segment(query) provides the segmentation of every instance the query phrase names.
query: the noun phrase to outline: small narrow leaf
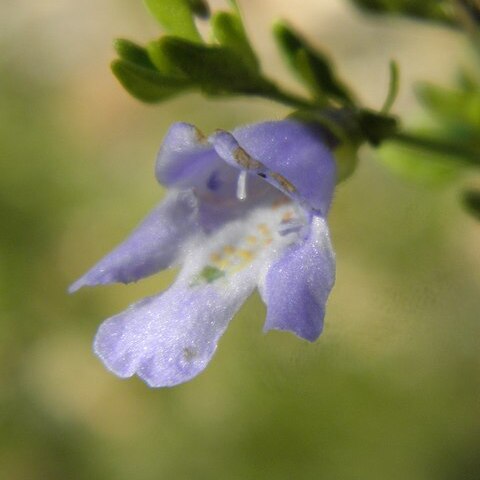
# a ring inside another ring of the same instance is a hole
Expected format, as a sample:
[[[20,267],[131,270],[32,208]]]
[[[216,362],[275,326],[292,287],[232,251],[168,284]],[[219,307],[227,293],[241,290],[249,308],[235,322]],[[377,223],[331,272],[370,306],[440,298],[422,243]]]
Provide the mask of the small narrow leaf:
[[[399,68],[397,63],[393,59],[390,63],[390,75],[389,88],[388,93],[383,106],[381,110],[382,113],[387,114],[389,113],[397,97],[399,89]]]
[[[327,90],[323,88],[322,83],[324,82],[319,82],[311,64],[311,55],[302,47],[300,47],[291,58],[295,60],[295,67],[292,66],[294,70],[307,87],[308,87],[317,100],[317,103],[323,104],[327,104],[329,95]]]
[[[232,50],[226,47],[214,46],[207,46],[174,37],[164,37],[163,42],[163,51],[168,59],[178,67],[192,82],[197,83],[206,93],[257,92],[265,88],[265,82],[259,75],[254,73],[245,63],[243,59]]]
[[[165,54],[164,48],[165,40],[170,37],[161,37],[160,39],[150,42],[147,47],[148,56],[150,60],[161,74],[171,77],[180,78],[185,78],[185,76],[181,69],[179,69],[176,65],[175,59],[171,59],[168,55]]]
[[[114,42],[114,48],[120,58],[127,61],[135,64],[142,67],[151,69],[155,69],[154,65],[151,61],[147,52],[145,48],[142,47],[135,43],[125,39],[116,39]]]
[[[332,97],[338,100],[340,103],[349,105],[353,104],[353,98],[347,87],[345,85],[336,75],[333,69],[330,59],[325,55],[317,51],[313,53],[313,52],[306,49],[307,58],[312,72],[321,90],[326,92]]]
[[[202,40],[195,25],[191,3],[187,0],[144,0],[147,7],[151,13],[156,19],[165,29],[169,33],[173,34],[191,41],[201,42]]]
[[[212,19],[212,27],[215,38],[221,45],[230,48],[243,58],[246,64],[248,64],[254,70],[258,70],[259,67],[258,60],[249,42],[243,26],[241,18],[236,14],[228,12],[217,12]]]
[[[177,94],[191,85],[187,82],[162,76],[160,73],[139,66],[133,63],[120,59],[113,61],[111,67],[114,74],[126,90],[134,97],[142,101],[150,103],[160,102]]]
[[[453,26],[458,22],[455,15],[455,10],[452,6],[451,0],[352,0],[357,6],[369,12],[379,14],[383,13],[394,14],[399,14],[412,17],[417,19],[434,21]]]
[[[351,105],[354,103],[353,96],[342,80],[339,79],[335,73],[330,59],[323,53],[313,48],[299,35],[290,27],[284,23],[278,23],[274,28],[274,33],[278,44],[290,66],[317,98],[322,99],[326,97],[330,97],[342,104]]]

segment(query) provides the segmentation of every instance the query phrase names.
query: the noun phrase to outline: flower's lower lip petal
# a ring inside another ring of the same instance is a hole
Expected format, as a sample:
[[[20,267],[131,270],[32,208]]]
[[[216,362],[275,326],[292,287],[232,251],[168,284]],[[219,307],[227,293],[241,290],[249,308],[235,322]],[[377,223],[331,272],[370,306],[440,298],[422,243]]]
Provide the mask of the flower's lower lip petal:
[[[215,352],[217,343],[233,316],[256,286],[265,269],[295,238],[280,235],[275,231],[285,218],[295,217],[296,211],[289,201],[285,204],[275,204],[259,206],[244,217],[227,223],[208,236],[199,236],[192,239],[187,249],[183,267],[172,287],[159,296],[147,298],[108,320],[99,329],[95,342],[95,351],[109,369],[123,378],[136,374],[153,387],[172,386],[191,379],[203,370]]]
[[[291,331],[300,337],[310,341],[316,340],[322,331],[326,302],[335,278],[335,260],[329,237],[328,227],[325,220],[319,217],[313,217],[311,227],[310,234],[303,244],[295,245],[286,250],[283,256],[271,266],[266,276],[264,285],[260,286],[260,290],[267,307],[267,317],[264,327],[265,331],[274,329]]]
[[[175,262],[183,244],[197,229],[197,213],[198,207],[196,199],[191,191],[186,191],[170,193],[166,198],[133,232],[123,243],[107,255],[82,277],[70,286],[69,292],[73,292],[84,286],[91,286],[116,282],[127,283],[136,281],[166,268]]]
[[[214,353],[219,339],[233,316],[253,290],[255,285],[255,279],[249,277],[240,283],[231,283],[219,289],[217,285],[209,284],[194,287],[178,282],[163,294],[145,299],[103,323],[96,336],[94,347],[95,352],[109,369],[121,377],[128,377],[136,374],[152,387],[173,386],[184,382],[196,376],[206,367]]]

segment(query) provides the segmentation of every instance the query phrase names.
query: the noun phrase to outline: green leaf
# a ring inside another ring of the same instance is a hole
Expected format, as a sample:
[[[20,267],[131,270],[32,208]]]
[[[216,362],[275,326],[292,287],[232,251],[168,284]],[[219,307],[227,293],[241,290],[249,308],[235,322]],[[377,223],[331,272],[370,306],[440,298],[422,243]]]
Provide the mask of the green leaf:
[[[237,14],[228,12],[217,12],[212,19],[212,26],[214,37],[220,44],[233,50],[239,55],[243,57],[245,63],[250,66],[253,70],[259,70],[259,65],[258,60],[249,42],[244,29],[241,18]]]
[[[155,69],[154,65],[150,59],[146,49],[142,47],[135,43],[125,39],[116,39],[114,42],[114,48],[120,58],[127,61],[135,64],[142,67],[151,69]]]
[[[192,6],[188,0],[144,0],[148,9],[160,24],[164,27],[167,32],[194,42],[201,42],[202,40],[195,25],[192,8]]]
[[[476,219],[480,221],[480,191],[476,190],[468,190],[463,193],[462,198],[462,202],[464,206],[470,214],[474,216]]]
[[[150,42],[147,47],[148,56],[150,60],[154,65],[158,71],[164,75],[171,77],[180,78],[185,78],[185,76],[181,69],[179,69],[176,65],[175,59],[170,58],[165,52],[164,49],[165,40],[170,37],[161,37],[160,39]]]
[[[412,17],[417,19],[434,21],[452,26],[457,24],[457,20],[455,14],[455,10],[452,6],[452,0],[352,0],[357,6],[369,12],[378,14],[382,13],[399,14]]]
[[[353,95],[341,80],[336,75],[330,59],[323,53],[318,50],[313,48],[298,34],[290,27],[284,23],[279,23],[274,26],[274,34],[278,44],[285,57],[287,62],[293,70],[311,91],[317,99],[324,100],[331,97],[333,99],[344,105],[354,105]]]
[[[131,95],[140,100],[145,102],[152,103],[163,101],[179,93],[191,85],[187,81],[183,81],[175,78],[169,78],[161,75],[161,74],[150,69],[144,68],[133,63],[120,59],[112,61],[111,67],[114,74],[123,86]]]
[[[381,112],[385,114],[388,114],[392,107],[398,95],[399,87],[399,69],[398,64],[394,61],[390,61],[390,75],[389,88],[388,93],[383,106]]]
[[[163,42],[163,51],[168,60],[179,68],[188,79],[197,84],[207,93],[216,94],[239,92],[244,93],[259,93],[265,91],[268,85],[258,74],[254,73],[251,69],[237,53],[229,48],[221,46],[207,46],[174,37],[164,37]]]

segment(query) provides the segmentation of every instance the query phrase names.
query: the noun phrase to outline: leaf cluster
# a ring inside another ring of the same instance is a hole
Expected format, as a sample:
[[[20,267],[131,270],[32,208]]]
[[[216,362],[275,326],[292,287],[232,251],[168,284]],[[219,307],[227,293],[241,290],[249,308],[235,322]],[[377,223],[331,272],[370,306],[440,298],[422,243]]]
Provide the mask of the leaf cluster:
[[[209,95],[242,94],[255,94],[260,95],[272,88],[268,81],[261,75],[259,63],[245,33],[238,11],[226,12],[216,12],[211,18],[208,5],[201,0],[144,0],[151,13],[167,33],[143,46],[121,38],[114,43],[118,58],[112,62],[112,70],[120,82],[128,92],[138,99],[150,103],[160,102],[189,90],[198,90]],[[212,41],[206,44],[196,27],[195,18],[209,18],[212,34]]]
[[[202,0],[145,0],[148,10],[164,29],[165,34],[145,45],[140,45],[125,39],[116,40],[115,47],[118,57],[112,64],[112,70],[125,89],[137,99],[151,103],[160,102],[189,90],[196,90],[210,96],[235,95],[254,95],[266,97],[301,109],[318,108],[329,106],[354,107],[358,102],[344,81],[338,76],[328,55],[310,44],[290,26],[285,23],[278,23],[274,28],[275,38],[287,63],[308,92],[307,98],[286,92],[262,73],[259,60],[248,38],[236,3],[231,0],[232,10],[215,12],[211,16],[207,3]],[[197,30],[196,19],[208,19],[212,38],[207,43]]]
[[[430,183],[442,183],[455,178],[467,168],[480,167],[480,72],[477,70],[463,71],[458,75],[457,83],[453,87],[447,88],[430,83],[420,83],[416,89],[417,98],[428,113],[428,119],[418,127],[397,133],[391,137],[398,143],[389,143],[382,151],[382,157],[385,163],[398,173],[408,178]],[[396,14],[449,26],[465,33],[469,39],[477,54],[480,54],[480,3],[476,0],[364,0],[351,0],[360,8],[368,12],[378,14]],[[480,217],[480,191],[468,189],[462,195],[463,205],[476,216]]]

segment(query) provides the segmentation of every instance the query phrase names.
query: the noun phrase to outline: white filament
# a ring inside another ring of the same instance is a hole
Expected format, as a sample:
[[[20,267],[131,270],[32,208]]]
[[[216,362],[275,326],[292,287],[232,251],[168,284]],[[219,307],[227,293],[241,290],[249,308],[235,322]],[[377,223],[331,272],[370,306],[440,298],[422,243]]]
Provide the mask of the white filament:
[[[242,201],[246,200],[247,196],[247,172],[243,170],[244,171],[241,171],[238,177],[237,187],[237,191],[236,195],[238,199],[238,200]]]

